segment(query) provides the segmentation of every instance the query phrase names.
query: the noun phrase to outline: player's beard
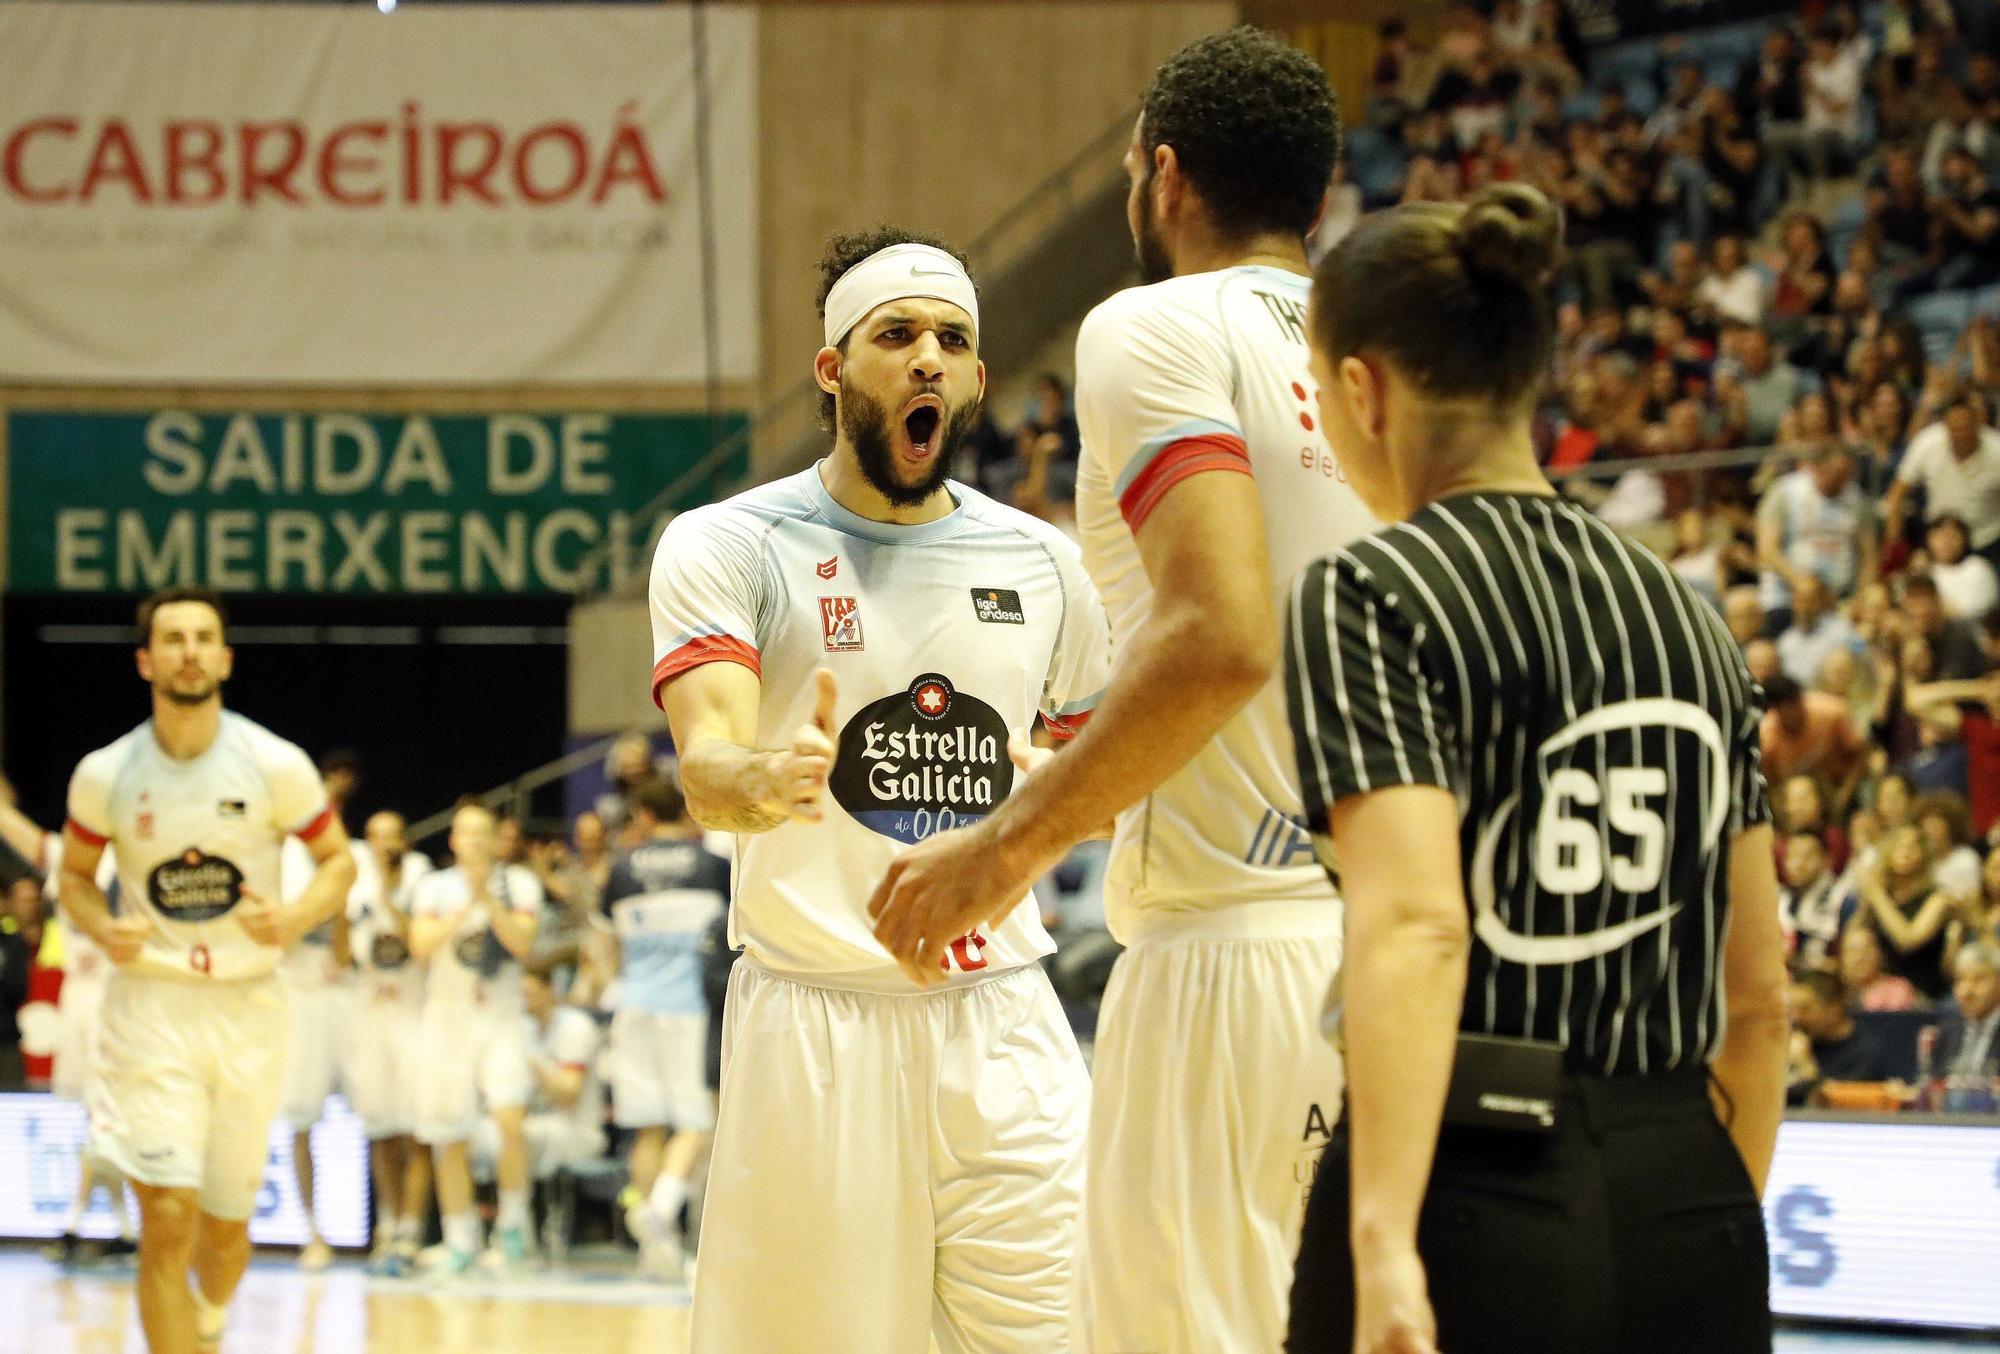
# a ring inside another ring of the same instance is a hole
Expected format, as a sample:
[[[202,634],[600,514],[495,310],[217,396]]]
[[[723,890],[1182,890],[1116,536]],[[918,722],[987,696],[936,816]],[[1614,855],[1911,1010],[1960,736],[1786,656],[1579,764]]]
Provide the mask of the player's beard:
[[[220,682],[211,678],[206,678],[199,686],[191,688],[176,687],[171,680],[156,684],[156,690],[171,703],[186,707],[196,707],[206,704],[215,699],[219,692]]]
[[[1167,280],[1176,275],[1158,228],[1152,209],[1151,181],[1152,169],[1149,164],[1146,184],[1142,185],[1138,222],[1134,238],[1135,253],[1143,283],[1150,285]]]
[[[918,481],[906,484],[895,477],[894,439],[897,422],[883,403],[850,383],[843,374],[839,407],[841,429],[854,452],[863,477],[891,506],[902,508],[918,507],[928,500],[945,481],[980,404],[978,396],[953,411],[940,424],[930,465]]]

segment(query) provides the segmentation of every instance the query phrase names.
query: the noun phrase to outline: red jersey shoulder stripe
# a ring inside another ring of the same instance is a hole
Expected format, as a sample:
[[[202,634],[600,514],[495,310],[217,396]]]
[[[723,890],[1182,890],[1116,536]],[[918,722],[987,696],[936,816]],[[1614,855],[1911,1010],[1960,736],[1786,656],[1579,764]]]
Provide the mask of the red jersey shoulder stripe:
[[[66,819],[66,830],[73,834],[81,841],[93,847],[102,847],[108,844],[109,838],[87,828],[73,817]]]
[[[1169,490],[1193,475],[1211,471],[1222,471],[1251,474],[1251,466],[1246,442],[1238,435],[1216,432],[1186,436],[1164,446],[1119,497],[1120,509],[1131,530],[1136,533]]]
[[[759,650],[735,637],[725,635],[698,636],[665,655],[655,665],[652,681],[652,697],[656,705],[661,705],[660,690],[665,682],[695,667],[718,661],[738,663],[761,677],[761,663]]]

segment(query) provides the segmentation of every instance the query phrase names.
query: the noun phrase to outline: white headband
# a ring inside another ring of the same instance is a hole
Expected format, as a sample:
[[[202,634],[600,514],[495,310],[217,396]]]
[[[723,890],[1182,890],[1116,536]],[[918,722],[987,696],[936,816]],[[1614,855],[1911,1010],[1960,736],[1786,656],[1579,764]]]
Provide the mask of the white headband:
[[[942,250],[922,244],[906,243],[886,247],[853,266],[836,281],[826,299],[824,321],[825,344],[836,347],[871,310],[892,301],[910,298],[931,298],[956,305],[970,316],[976,341],[979,319],[977,299],[971,279],[958,260]]]

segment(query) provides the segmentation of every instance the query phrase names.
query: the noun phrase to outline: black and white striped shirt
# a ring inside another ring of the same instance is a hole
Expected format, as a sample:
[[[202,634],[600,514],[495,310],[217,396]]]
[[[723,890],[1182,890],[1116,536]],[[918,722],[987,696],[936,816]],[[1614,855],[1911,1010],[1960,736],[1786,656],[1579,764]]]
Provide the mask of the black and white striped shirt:
[[[1462,807],[1461,852],[1473,934],[1462,1030],[1560,1041],[1572,1070],[1599,1075],[1657,1072],[1710,1060],[1722,1037],[1721,967],[1731,838],[1770,816],[1759,759],[1760,698],[1720,618],[1660,561],[1566,500],[1540,495],[1480,493],[1450,498],[1307,568],[1297,580],[1287,621],[1287,693],[1308,821],[1323,834],[1330,806],[1341,797],[1404,784],[1449,788]]]

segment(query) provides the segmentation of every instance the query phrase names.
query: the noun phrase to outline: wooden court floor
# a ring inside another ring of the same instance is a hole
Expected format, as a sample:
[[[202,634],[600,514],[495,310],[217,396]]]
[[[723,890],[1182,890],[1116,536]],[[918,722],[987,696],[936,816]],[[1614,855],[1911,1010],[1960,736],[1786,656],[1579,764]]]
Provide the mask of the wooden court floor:
[[[320,1275],[301,1274],[284,1255],[254,1262],[233,1306],[223,1354],[598,1354],[686,1354],[686,1291],[641,1284],[617,1275],[528,1275],[515,1279],[473,1277],[450,1284],[370,1281],[353,1265],[340,1265]],[[146,1354],[137,1321],[129,1270],[83,1270],[68,1275],[30,1251],[0,1251],[0,1354]]]

